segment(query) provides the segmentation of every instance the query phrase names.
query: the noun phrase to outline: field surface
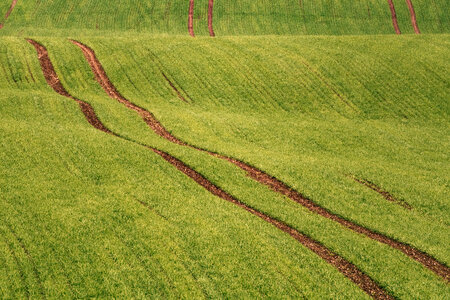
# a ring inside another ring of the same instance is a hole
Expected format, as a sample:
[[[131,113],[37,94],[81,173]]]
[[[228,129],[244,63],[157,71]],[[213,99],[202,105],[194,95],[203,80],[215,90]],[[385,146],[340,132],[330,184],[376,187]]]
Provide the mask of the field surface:
[[[445,299],[450,294],[450,190],[450,76],[450,5],[446,0],[382,1],[311,1],[219,1],[193,0],[151,1],[107,1],[1,1],[0,6],[0,228],[0,299],[33,298],[191,298],[422,299]]]

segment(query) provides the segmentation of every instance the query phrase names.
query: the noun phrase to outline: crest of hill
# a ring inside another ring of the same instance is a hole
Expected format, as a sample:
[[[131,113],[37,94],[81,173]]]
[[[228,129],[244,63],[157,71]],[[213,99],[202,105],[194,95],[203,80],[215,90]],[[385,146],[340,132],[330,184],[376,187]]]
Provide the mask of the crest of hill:
[[[392,15],[387,1],[371,0],[364,1],[344,0],[257,0],[259,1],[247,0],[225,1],[217,0],[213,2],[214,28],[217,35],[343,35],[368,34],[395,34],[392,24]],[[29,34],[55,34],[54,29],[60,29],[60,34],[82,30],[86,33],[91,31],[93,35],[100,32],[135,31],[156,34],[187,34],[189,0],[153,1],[129,0],[111,2],[90,0],[80,1],[54,0],[43,0],[41,1],[18,1],[14,11],[6,21],[2,16],[0,22],[5,23],[3,30],[10,33],[21,32]],[[431,2],[423,0],[413,0],[418,23],[422,33],[450,33],[448,12],[450,8],[449,2],[445,0],[435,0]],[[208,35],[208,0],[195,0],[193,27],[197,35]],[[406,0],[394,0],[398,22],[402,33],[414,33]],[[3,1],[0,5],[0,15],[5,15],[11,3],[10,1]]]

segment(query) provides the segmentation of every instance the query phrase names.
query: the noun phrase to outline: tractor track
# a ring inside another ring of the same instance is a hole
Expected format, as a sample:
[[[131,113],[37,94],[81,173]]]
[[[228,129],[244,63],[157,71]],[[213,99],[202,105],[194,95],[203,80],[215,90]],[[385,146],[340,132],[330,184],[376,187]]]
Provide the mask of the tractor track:
[[[332,220],[357,233],[362,234],[374,240],[387,245],[402,252],[411,258],[417,261],[430,270],[448,282],[450,281],[450,270],[447,266],[428,254],[408,244],[401,242],[346,219],[330,211],[304,196],[280,180],[251,165],[237,159],[233,158],[198,147],[187,143],[174,136],[156,119],[152,113],[136,105],[124,97],[115,87],[108,77],[100,62],[91,48],[77,41],[73,40],[71,41],[81,49],[94,74],[97,81],[111,98],[115,99],[127,107],[136,111],[155,133],[168,140],[179,145],[186,146],[230,162],[246,172],[249,177],[262,184],[270,188],[274,191],[287,197],[305,207],[312,212]]]
[[[81,109],[89,123],[97,129],[114,136],[134,143],[144,147],[159,155],[177,169],[183,173],[212,194],[236,205],[237,206],[258,217],[286,233],[333,266],[346,277],[352,281],[367,294],[376,299],[395,299],[366,274],[362,272],[359,268],[326,247],[319,242],[307,236],[283,222],[275,219],[245,204],[215,185],[199,173],[178,159],[165,152],[123,137],[109,130],[102,124],[89,104],[70,95],[61,83],[48,55],[48,52],[44,46],[33,40],[27,39],[34,46],[37,52],[41,67],[48,84],[59,94],[83,104],[91,109],[87,110],[80,105]]]
[[[45,299],[46,297],[44,290],[44,288],[35,263],[28,248],[25,245],[22,240],[15,232],[9,224],[7,226],[10,232],[21,248],[25,254],[31,266],[33,274],[37,282],[39,288],[39,292],[42,298]]]
[[[215,37],[215,33],[213,27],[213,16],[214,4],[214,0],[209,0],[208,5],[208,25],[209,33],[211,37]]]
[[[392,20],[393,26],[395,30],[396,34],[400,35],[401,33],[398,23],[396,11],[393,1],[394,0],[388,0],[388,3],[390,8]]]
[[[4,22],[6,22],[6,20],[7,20],[14,9],[18,1],[19,0],[13,0],[10,6],[10,7],[4,17],[4,19],[2,23],[0,23],[0,28],[1,30],[4,26]]]
[[[187,103],[189,102],[185,99],[185,98],[177,88],[174,84],[166,75],[162,70],[161,73],[163,77],[172,89],[177,95],[179,99]]]
[[[15,264],[16,264],[22,286],[23,286],[26,298],[30,299],[30,295],[29,288],[26,282],[25,275],[24,271],[14,250],[9,241],[5,236],[4,233],[2,236],[5,243],[8,248],[10,256],[13,258]]]
[[[384,190],[380,187],[376,185],[372,182],[368,180],[351,176],[352,179],[361,184],[371,189],[379,194],[388,201],[391,202],[395,203],[411,211],[412,207],[408,202],[400,200],[395,197],[390,193]]]
[[[195,37],[194,29],[193,27],[194,9],[194,0],[189,0],[189,4],[188,21],[188,29],[190,36]]]
[[[410,13],[411,23],[413,27],[416,34],[421,34],[421,32],[418,26],[416,17],[415,10],[413,5],[412,0],[406,0],[407,5]]]

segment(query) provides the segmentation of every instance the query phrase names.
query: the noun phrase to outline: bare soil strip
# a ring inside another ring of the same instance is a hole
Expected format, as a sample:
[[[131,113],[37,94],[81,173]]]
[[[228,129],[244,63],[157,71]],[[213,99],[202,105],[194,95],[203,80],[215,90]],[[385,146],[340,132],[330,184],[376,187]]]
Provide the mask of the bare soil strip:
[[[179,99],[187,103],[189,103],[188,102],[177,88],[173,83],[166,75],[165,73],[161,71],[161,73],[164,78],[168,83],[171,87],[176,93]]]
[[[178,159],[163,151],[132,141],[133,142],[151,150],[160,156],[212,194],[232,203],[271,224],[289,235],[333,266],[345,276],[357,285],[369,295],[376,299],[395,299],[382,288],[367,275],[354,265],[329,249],[317,241],[307,236],[286,224],[271,217],[243,203],[212,183],[202,175]],[[78,99],[69,94],[62,85],[57,75],[49,58],[48,53],[44,46],[32,40],[27,40],[36,48],[43,72],[48,84],[58,93],[80,103],[88,104],[83,101]],[[82,108],[82,111],[91,125],[100,130],[120,138],[130,141],[111,131],[104,126],[95,114],[93,110],[86,110]],[[94,117],[96,119],[91,121]],[[143,205],[145,203],[139,202]]]
[[[33,45],[38,53],[38,56],[43,73],[45,78],[47,82],[54,90],[56,92],[61,95],[69,98],[76,101],[79,105],[89,123],[96,128],[107,133],[111,133],[100,121],[95,114],[94,110],[89,104],[70,95],[65,89],[61,83],[59,79],[48,55],[46,48],[34,40],[28,39],[27,41]]]
[[[413,0],[406,0],[406,4],[407,3],[411,18],[411,22],[413,27],[416,34],[420,34],[421,33],[419,28],[417,22],[415,11],[412,1]]]
[[[352,177],[355,181],[369,188],[378,193],[382,196],[388,201],[395,203],[411,211],[412,207],[412,206],[405,201],[400,200],[394,197],[393,195],[386,191],[382,189],[378,186],[371,182],[365,179],[358,178],[354,177]]]
[[[80,47],[84,54],[94,73],[96,79],[110,97],[117,100],[124,105],[140,114],[143,119],[155,133],[177,144],[195,149],[230,162],[247,172],[248,176],[258,182],[267,186],[276,192],[285,196],[307,208],[312,212],[335,221],[343,226],[372,239],[390,246],[401,251],[434,272],[445,280],[450,282],[450,271],[448,267],[434,258],[410,245],[397,241],[391,238],[355,223],[333,213],[317,204],[296,191],[280,180],[244,162],[188,144],[169,133],[159,121],[149,112],[133,103],[121,95],[109,79],[101,64],[95,55],[95,52],[87,46],[77,41],[71,41],[75,44]]]
[[[389,5],[391,13],[392,20],[394,29],[395,29],[396,34],[400,35],[401,33],[398,23],[395,7],[393,1],[394,0],[388,0]]]
[[[18,0],[13,0],[10,7],[4,17],[4,21],[2,22],[6,22],[6,20],[7,20],[14,9],[16,5]],[[4,25],[2,24],[4,23],[0,23],[0,29],[2,29]]]
[[[215,33],[213,29],[213,16],[214,0],[209,0],[208,7],[208,23],[209,33],[211,37],[215,37]]]
[[[195,35],[193,27],[194,9],[194,0],[190,0],[189,3],[189,7],[188,24],[188,28],[189,34],[193,37],[195,37]]]

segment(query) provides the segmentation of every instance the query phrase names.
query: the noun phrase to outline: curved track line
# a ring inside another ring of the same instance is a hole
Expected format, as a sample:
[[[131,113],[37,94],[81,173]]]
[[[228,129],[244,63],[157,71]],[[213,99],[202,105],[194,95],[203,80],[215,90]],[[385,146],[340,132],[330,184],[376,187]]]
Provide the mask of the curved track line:
[[[394,299],[390,295],[368,276],[351,263],[329,249],[317,241],[307,236],[286,224],[267,215],[245,204],[212,183],[201,174],[191,168],[183,162],[167,153],[152,147],[124,138],[117,134],[107,129],[98,118],[93,110],[87,113],[82,107],[83,112],[91,125],[100,130],[122,139],[133,142],[150,150],[161,156],[165,160],[214,195],[234,204],[239,207],[271,224],[289,235],[333,266],[346,277],[352,281],[359,287],[369,295],[376,299]],[[36,49],[44,75],[49,85],[58,93],[75,101],[83,103],[89,106],[89,104],[70,95],[62,85],[57,75],[49,58],[48,53],[44,46],[32,40],[28,40]],[[91,121],[94,117],[95,121]],[[101,124],[96,126],[93,124]]]
[[[77,41],[71,41],[79,47],[80,47],[91,68],[94,73],[96,79],[110,97],[117,100],[129,108],[134,110],[138,113],[154,132],[174,143],[185,146],[204,152],[221,159],[226,160],[246,171],[249,177],[262,184],[300,204],[308,209],[312,212],[334,221],[356,232],[401,251],[411,258],[417,261],[447,281],[450,281],[450,271],[448,267],[431,256],[412,246],[394,239],[355,223],[340,216],[319,205],[301,194],[280,180],[251,165],[236,159],[191,145],[181,140],[169,133],[159,121],[148,111],[136,105],[121,95],[110,80],[94,52],[91,48]]]
[[[25,245],[22,240],[15,232],[9,224],[7,224],[7,228],[8,227],[10,232],[18,243],[24,252],[28,259],[31,265],[34,276],[37,282],[39,287],[39,291],[42,297],[42,298],[46,299],[45,294],[41,279],[35,263],[28,249]]]
[[[361,184],[371,189],[379,194],[387,200],[387,201],[395,203],[411,211],[412,207],[412,206],[405,201],[400,200],[394,197],[393,195],[386,191],[382,189],[378,186],[371,182],[365,179],[358,178],[353,176],[351,176],[352,179]]]
[[[398,23],[395,7],[393,1],[394,0],[388,0],[388,3],[390,8],[392,20],[393,26],[395,30],[396,34],[400,35],[401,33]]]
[[[194,0],[190,0],[189,3],[189,7],[188,24],[188,28],[189,34],[193,37],[195,37],[195,35],[193,27],[194,9]]]
[[[215,37],[215,35],[213,27],[213,14],[214,4],[214,0],[209,0],[208,7],[208,23],[209,33],[211,37]]]
[[[412,1],[413,0],[406,0],[410,14],[411,20],[412,25],[416,34],[420,34],[421,33],[419,28],[417,22],[415,11]]]
[[[18,259],[14,250],[10,244],[8,239],[6,238],[4,234],[2,236],[5,243],[8,248],[10,255],[13,258],[15,265],[16,263],[18,274],[19,272],[20,280],[24,289],[24,291],[26,298],[30,299],[30,295],[29,288],[26,282],[25,275],[25,274],[21,265]]]
[[[4,20],[2,24],[1,22],[0,24],[0,28],[1,30],[4,26],[3,24],[5,21],[6,23],[6,21],[14,9],[16,5],[18,0],[13,0],[9,9],[4,17]]]
[[[177,95],[179,99],[187,103],[189,103],[188,102],[177,88],[173,83],[166,75],[162,70],[161,73],[162,75],[166,81],[174,91]]]

